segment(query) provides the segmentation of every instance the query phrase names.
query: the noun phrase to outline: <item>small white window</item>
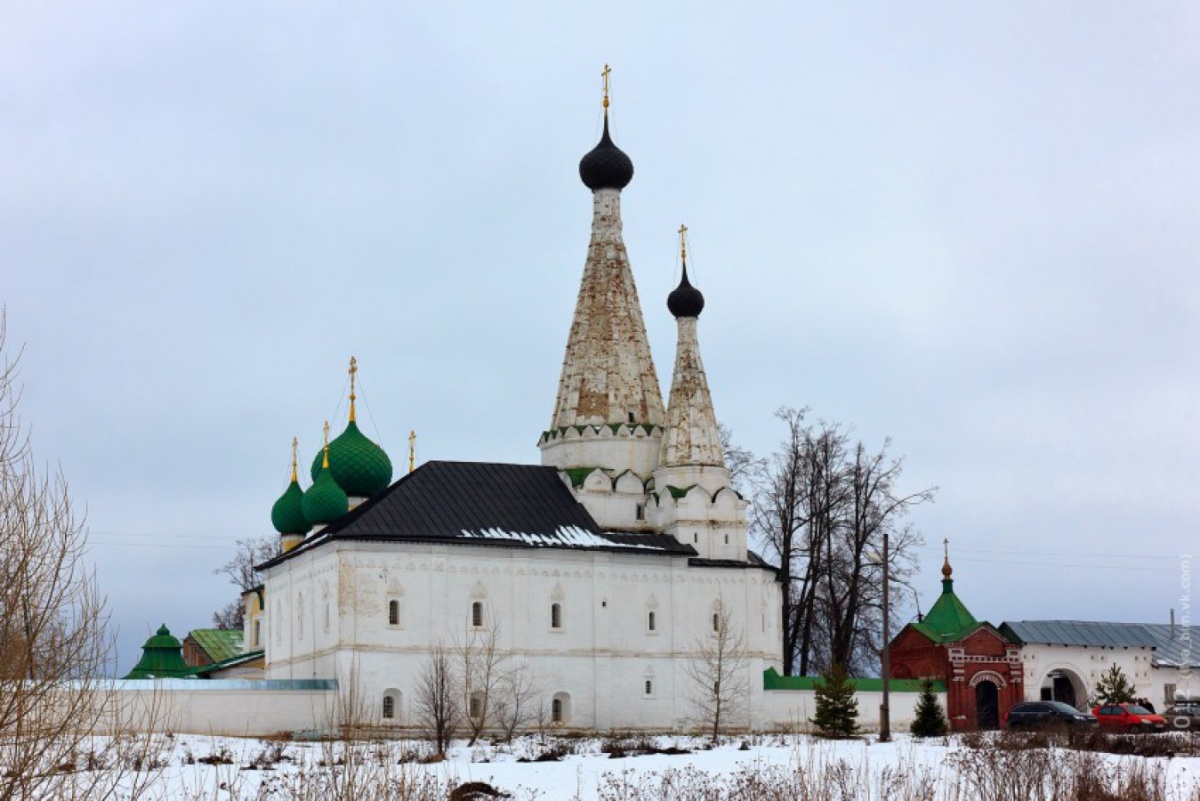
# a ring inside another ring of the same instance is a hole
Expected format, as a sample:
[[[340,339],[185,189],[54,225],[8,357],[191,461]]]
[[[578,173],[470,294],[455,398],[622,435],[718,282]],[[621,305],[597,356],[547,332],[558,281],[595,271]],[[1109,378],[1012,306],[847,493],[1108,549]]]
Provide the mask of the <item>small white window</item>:
[[[472,603],[471,614],[472,626],[477,627],[483,627],[483,606],[482,602],[476,601]]]
[[[640,521],[644,521],[646,518],[645,509],[645,505],[640,503],[636,505],[635,516],[636,520]]]
[[[712,618],[712,626],[713,632],[720,632],[720,614],[714,611]]]
[[[653,696],[653,681],[650,679],[646,679],[644,683],[644,696]]]
[[[693,532],[693,539],[694,543],[698,543],[698,534],[697,532]]]
[[[647,621],[647,627],[648,631],[653,632],[656,630],[656,613],[652,610],[648,612]]]
[[[552,700],[551,713],[551,718],[553,723],[564,723],[564,701],[560,698],[557,697]]]
[[[400,604],[398,600],[390,600],[388,604],[388,624],[391,626],[400,626]]]
[[[557,603],[553,603],[551,606],[551,629],[562,629],[562,613],[561,604]]]

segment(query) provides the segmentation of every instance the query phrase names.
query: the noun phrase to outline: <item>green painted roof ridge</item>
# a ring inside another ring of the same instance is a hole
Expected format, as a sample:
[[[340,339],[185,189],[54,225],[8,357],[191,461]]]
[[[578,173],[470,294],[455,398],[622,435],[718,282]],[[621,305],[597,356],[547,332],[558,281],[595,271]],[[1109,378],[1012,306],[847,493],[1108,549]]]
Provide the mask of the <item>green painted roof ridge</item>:
[[[768,668],[763,675],[763,690],[813,690],[823,679],[819,676],[782,676],[773,668]],[[859,692],[873,692],[882,690],[883,678],[865,677],[849,677],[849,681]],[[894,679],[889,679],[889,690],[893,692],[908,693],[920,693],[921,679]],[[934,679],[932,683],[935,692],[945,692],[947,688],[944,682]]]

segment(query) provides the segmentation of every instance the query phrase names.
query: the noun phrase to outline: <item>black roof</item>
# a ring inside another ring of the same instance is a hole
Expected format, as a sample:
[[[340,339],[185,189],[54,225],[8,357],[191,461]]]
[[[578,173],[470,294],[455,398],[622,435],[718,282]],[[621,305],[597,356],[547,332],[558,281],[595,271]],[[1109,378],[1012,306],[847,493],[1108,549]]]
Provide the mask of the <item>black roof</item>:
[[[698,555],[692,547],[664,534],[636,532],[605,532],[578,501],[553,467],[491,463],[431,461],[404,477],[284,555],[263,564],[264,568],[332,540],[439,542],[469,545],[600,550],[691,557]]]

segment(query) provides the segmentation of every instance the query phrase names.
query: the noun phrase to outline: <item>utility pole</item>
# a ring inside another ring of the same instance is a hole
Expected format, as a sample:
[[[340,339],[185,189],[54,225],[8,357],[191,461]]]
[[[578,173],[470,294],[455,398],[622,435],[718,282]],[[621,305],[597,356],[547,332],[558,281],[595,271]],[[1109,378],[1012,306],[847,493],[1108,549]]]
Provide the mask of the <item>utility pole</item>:
[[[879,742],[887,742],[891,741],[890,731],[890,658],[889,654],[890,632],[889,588],[890,582],[889,538],[886,526],[883,531],[882,558],[883,580],[882,594],[883,642],[881,657],[882,689],[882,702],[880,708],[880,729]]]

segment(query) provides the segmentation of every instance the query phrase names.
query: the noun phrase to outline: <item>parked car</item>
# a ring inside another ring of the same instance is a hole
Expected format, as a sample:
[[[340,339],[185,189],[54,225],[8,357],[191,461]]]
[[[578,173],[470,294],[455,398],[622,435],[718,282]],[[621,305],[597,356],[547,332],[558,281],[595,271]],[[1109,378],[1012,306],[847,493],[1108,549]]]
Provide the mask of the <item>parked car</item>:
[[[1097,719],[1094,715],[1080,711],[1061,701],[1041,701],[1015,704],[1007,714],[1006,723],[1009,728],[1022,729],[1065,727],[1091,727],[1097,725]]]
[[[1160,715],[1152,713],[1144,707],[1136,704],[1109,704],[1096,707],[1093,711],[1101,727],[1128,733],[1149,732],[1162,732],[1166,727],[1166,720]]]
[[[1176,730],[1183,730],[1200,731],[1200,702],[1179,702],[1162,712],[1168,728]]]

